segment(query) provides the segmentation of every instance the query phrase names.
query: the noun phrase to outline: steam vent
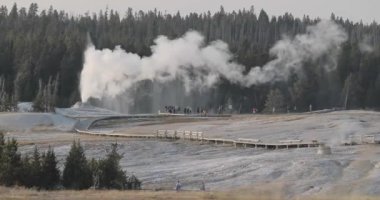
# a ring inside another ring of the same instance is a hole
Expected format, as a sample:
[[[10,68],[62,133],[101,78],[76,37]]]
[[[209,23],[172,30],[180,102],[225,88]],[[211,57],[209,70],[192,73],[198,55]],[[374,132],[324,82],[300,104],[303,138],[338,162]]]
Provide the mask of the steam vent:
[[[318,149],[317,154],[320,155],[330,155],[331,153],[331,147],[327,146],[323,144],[321,144]]]

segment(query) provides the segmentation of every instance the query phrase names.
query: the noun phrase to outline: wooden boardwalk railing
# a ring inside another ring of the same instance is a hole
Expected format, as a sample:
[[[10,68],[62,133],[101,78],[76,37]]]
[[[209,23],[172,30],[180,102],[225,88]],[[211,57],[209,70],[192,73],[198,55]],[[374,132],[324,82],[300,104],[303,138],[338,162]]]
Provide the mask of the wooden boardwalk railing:
[[[344,142],[344,145],[350,145],[367,144],[380,144],[380,141],[376,135],[351,135],[353,136],[349,136],[347,141]]]
[[[194,131],[176,130],[156,130],[156,139],[170,139],[177,140],[181,139],[185,140],[196,141],[202,143],[215,144],[230,145],[236,147],[240,147],[247,148],[249,147],[254,148],[277,149],[303,148],[317,147],[321,144],[318,141],[314,140],[310,142],[304,142],[301,140],[281,140],[276,143],[265,143],[258,139],[254,139],[240,138],[236,140],[231,139],[217,138],[212,138],[204,137],[203,132]]]
[[[157,130],[154,135],[134,135],[117,133],[113,133],[112,131],[105,132],[87,131],[83,131],[77,130],[76,129],[77,133],[97,136],[118,137],[128,138],[151,139],[155,139],[178,140],[187,140],[201,143],[202,144],[228,145],[236,147],[251,148],[277,149],[303,148],[317,147],[322,144],[315,140],[308,142],[304,142],[301,140],[281,140],[276,143],[266,143],[258,139],[254,139],[240,138],[236,140],[231,139],[215,138],[210,138],[204,137],[203,132],[194,131],[176,130]]]

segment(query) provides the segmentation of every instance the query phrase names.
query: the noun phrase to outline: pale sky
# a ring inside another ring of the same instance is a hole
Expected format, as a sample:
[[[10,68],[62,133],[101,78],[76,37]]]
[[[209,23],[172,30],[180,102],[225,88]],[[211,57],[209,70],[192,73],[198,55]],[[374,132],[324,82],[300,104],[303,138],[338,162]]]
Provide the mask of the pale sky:
[[[47,8],[51,5],[58,10],[64,10],[74,15],[82,14],[88,11],[92,13],[106,8],[118,10],[123,17],[128,7],[132,7],[135,11],[140,10],[150,10],[156,8],[161,11],[171,13],[178,11],[184,14],[191,12],[205,12],[209,10],[212,12],[218,11],[222,4],[226,11],[236,10],[245,8],[248,9],[253,5],[257,14],[262,8],[271,16],[277,16],[289,12],[297,17],[301,17],[305,14],[314,17],[329,18],[332,12],[337,16],[342,16],[356,22],[363,20],[364,23],[370,23],[374,21],[380,22],[380,0],[190,0],[112,0],[36,0],[32,1],[26,0],[0,0],[0,4],[10,7],[15,2],[20,6],[28,7],[30,3],[35,2],[39,4],[40,8]]]

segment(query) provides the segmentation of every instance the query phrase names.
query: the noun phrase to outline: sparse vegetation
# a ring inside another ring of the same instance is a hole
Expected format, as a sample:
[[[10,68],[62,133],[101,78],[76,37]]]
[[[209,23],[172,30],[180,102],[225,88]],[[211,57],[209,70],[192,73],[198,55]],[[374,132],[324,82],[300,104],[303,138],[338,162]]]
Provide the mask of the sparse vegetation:
[[[50,146],[47,152],[41,155],[37,147],[35,147],[32,157],[25,155],[22,159],[18,149],[18,142],[14,139],[9,139],[5,142],[4,134],[0,131],[0,185],[8,186],[22,186],[28,188],[34,188],[48,190],[56,189],[60,185],[67,189],[80,190],[87,189],[94,185],[98,188],[107,189],[140,189],[142,183],[134,176],[127,177],[126,172],[121,169],[119,162],[122,157],[117,151],[117,144],[113,144],[110,152],[105,159],[88,161],[85,155],[84,150],[79,141],[74,141],[68,156],[67,156],[63,172],[62,183],[60,177],[60,172],[57,166],[57,161],[54,151]]]

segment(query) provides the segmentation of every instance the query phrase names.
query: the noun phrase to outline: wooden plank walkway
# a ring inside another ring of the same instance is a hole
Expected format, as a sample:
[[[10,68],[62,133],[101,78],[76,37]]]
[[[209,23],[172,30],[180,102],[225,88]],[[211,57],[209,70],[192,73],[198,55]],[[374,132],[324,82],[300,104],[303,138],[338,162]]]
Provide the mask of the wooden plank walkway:
[[[322,144],[315,140],[309,142],[304,142],[301,140],[281,140],[276,143],[265,143],[258,139],[252,139],[240,138],[236,140],[230,139],[216,138],[212,138],[204,137],[203,132],[192,131],[176,130],[156,130],[155,134],[149,135],[135,135],[115,133],[111,131],[103,131],[99,132],[86,130],[88,131],[75,130],[80,134],[83,134],[96,136],[111,137],[133,138],[138,139],[148,139],[181,140],[179,139],[193,141],[202,144],[228,145],[236,147],[249,148],[255,148],[274,149],[272,150],[280,149],[303,148],[307,148],[318,147]]]
[[[229,145],[246,148],[250,147],[253,148],[278,149],[302,148],[319,147],[320,143],[316,140],[308,142],[304,142],[301,140],[281,140],[276,143],[265,143],[258,139],[248,139],[240,138],[236,140],[231,139],[215,138],[210,138],[204,137],[202,132],[191,131],[173,130],[156,130],[156,138],[175,139],[173,140],[180,139],[189,140],[193,141],[197,141],[201,143]]]
[[[343,142],[343,145],[355,145],[372,144],[380,144],[379,134],[375,135],[353,135],[349,136],[347,141]]]
[[[153,135],[134,135],[126,134],[114,133],[111,131],[107,132],[103,132],[91,131],[90,130],[84,131],[76,129],[75,131],[80,134],[95,136],[110,137],[117,137],[128,138],[145,139],[156,139],[156,136],[152,134]]]

